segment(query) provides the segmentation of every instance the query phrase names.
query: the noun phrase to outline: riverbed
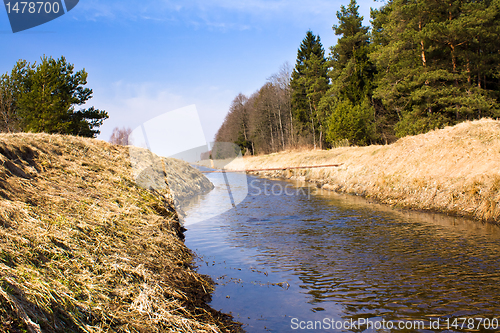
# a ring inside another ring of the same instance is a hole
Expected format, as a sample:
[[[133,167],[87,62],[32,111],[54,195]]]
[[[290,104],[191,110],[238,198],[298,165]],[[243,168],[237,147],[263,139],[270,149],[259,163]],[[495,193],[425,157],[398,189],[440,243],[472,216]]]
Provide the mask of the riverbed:
[[[248,187],[232,187],[234,197],[246,197],[243,201],[222,214],[215,215],[228,202],[228,192],[223,175],[215,173],[207,176],[216,185],[213,191],[197,199],[186,212],[186,245],[198,255],[197,263],[199,272],[210,276],[216,284],[210,305],[214,308],[233,315],[246,332],[285,332],[307,326],[309,322],[318,324],[315,331],[331,331],[326,324],[367,321],[392,323],[440,320],[441,325],[453,324],[455,319],[466,318],[500,319],[500,227],[442,215],[399,210],[369,202],[362,198],[325,191],[305,183],[264,179],[246,175]],[[344,327],[337,331],[375,331],[369,327]],[[455,325],[450,331],[461,331]]]

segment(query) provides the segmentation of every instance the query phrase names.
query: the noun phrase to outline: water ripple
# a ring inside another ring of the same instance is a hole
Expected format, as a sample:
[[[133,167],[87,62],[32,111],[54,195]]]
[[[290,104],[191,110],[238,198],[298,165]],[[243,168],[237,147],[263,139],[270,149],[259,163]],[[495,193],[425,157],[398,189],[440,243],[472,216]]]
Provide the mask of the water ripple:
[[[500,308],[500,233],[498,229],[466,220],[428,214],[396,211],[355,198],[320,192],[312,196],[252,196],[236,209],[211,220],[200,226],[196,225],[188,232],[187,244],[191,247],[218,256],[220,261],[226,256],[239,265],[255,265],[257,271],[269,272],[278,279],[288,281],[290,288],[287,293],[263,292],[260,288],[237,292],[242,303],[232,302],[229,311],[246,311],[242,321],[246,323],[248,331],[260,331],[254,320],[245,317],[257,318],[263,302],[273,304],[282,300],[281,315],[272,315],[263,310],[269,317],[265,327],[275,327],[279,331],[291,324],[285,317],[304,309],[316,316],[325,314],[344,318],[377,317],[382,316],[387,320],[418,320],[433,315],[445,318],[469,316],[497,316]],[[251,280],[255,271],[245,276],[244,280]],[[257,292],[257,303],[251,302]],[[227,254],[241,248],[242,252]]]

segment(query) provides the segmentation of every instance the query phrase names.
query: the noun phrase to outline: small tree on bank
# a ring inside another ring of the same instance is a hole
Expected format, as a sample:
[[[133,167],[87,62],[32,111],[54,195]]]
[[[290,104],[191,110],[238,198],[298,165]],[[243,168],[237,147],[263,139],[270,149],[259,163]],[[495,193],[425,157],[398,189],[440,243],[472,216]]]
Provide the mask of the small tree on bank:
[[[354,104],[348,99],[336,103],[331,107],[332,113],[328,120],[328,124],[327,139],[332,145],[343,140],[347,140],[351,143],[358,145],[367,145],[372,143],[375,130],[373,109],[367,101],[360,104]]]
[[[128,127],[129,128],[121,127],[123,128],[115,127],[109,140],[110,143],[118,145],[126,146],[130,144],[129,139],[130,134],[132,133],[132,129]]]

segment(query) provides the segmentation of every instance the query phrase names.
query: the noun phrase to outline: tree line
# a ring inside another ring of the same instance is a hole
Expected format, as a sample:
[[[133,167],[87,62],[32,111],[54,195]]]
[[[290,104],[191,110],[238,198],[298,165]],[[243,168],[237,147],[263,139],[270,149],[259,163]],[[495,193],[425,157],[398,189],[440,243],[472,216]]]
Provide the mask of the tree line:
[[[243,153],[252,154],[259,152],[269,152],[282,150],[295,144],[295,134],[294,123],[291,105],[291,94],[290,83],[291,69],[289,64],[285,63],[276,74],[272,75],[258,91],[248,97],[240,93],[232,102],[228,113],[222,125],[216,135],[216,142],[230,142],[235,143],[241,147]]]
[[[216,142],[235,142],[246,154],[269,153],[297,147],[329,148],[347,142],[358,145],[393,142],[400,137],[422,133],[467,120],[500,116],[500,0],[390,0],[378,9],[371,9],[371,26],[364,26],[355,0],[351,0],[347,6],[341,6],[337,14],[338,24],[332,27],[338,38],[337,44],[331,47],[327,57],[319,36],[308,31],[298,50],[295,68],[285,65],[256,92],[248,97],[240,93],[233,101],[226,117],[215,138]]]
[[[107,112],[93,107],[76,110],[75,107],[82,106],[92,97],[93,91],[86,87],[88,74],[84,69],[74,72],[74,65],[67,62],[64,57],[57,59],[50,57],[43,56],[39,63],[31,64],[25,60],[18,61],[10,73],[3,74],[0,78],[0,132],[38,132],[68,134],[87,137],[94,137],[101,133],[98,129],[108,117]]]

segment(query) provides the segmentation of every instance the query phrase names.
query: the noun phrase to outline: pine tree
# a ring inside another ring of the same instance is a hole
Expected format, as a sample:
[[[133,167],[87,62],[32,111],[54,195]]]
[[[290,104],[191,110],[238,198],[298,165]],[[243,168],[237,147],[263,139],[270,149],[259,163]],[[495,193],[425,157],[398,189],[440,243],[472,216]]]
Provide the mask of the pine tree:
[[[395,128],[398,136],[421,133],[432,129],[454,124],[463,120],[479,118],[485,116],[498,116],[500,110],[498,94],[499,81],[497,75],[500,58],[499,49],[500,42],[499,25],[500,20],[499,1],[455,1],[451,0],[435,2],[420,0],[414,1],[394,0],[388,2],[382,13],[378,14],[377,31],[379,43],[371,54],[371,58],[375,61],[380,72],[374,96],[382,100],[386,108],[394,110],[398,115],[399,121]]]
[[[99,132],[98,128],[108,116],[106,112],[93,107],[76,111],[74,107],[85,104],[92,96],[92,90],[84,87],[87,83],[87,73],[83,70],[74,73],[74,66],[66,62],[64,56],[56,60],[51,57],[43,56],[39,64],[32,65],[25,61],[18,62],[12,71],[11,78],[14,82],[16,89],[14,100],[16,117],[19,122],[21,130],[29,132],[39,132],[69,134],[90,137],[95,137]]]
[[[329,117],[328,141],[332,143],[338,141],[346,139],[355,144],[367,144],[374,139],[373,123],[374,119],[374,108],[370,105],[372,89],[372,83],[375,72],[375,68],[368,58],[370,45],[368,32],[369,28],[362,25],[363,17],[359,15],[358,6],[355,0],[351,0],[348,7],[342,6],[337,13],[339,24],[332,27],[336,35],[341,36],[335,46],[331,47],[331,69],[329,73],[332,82],[331,87],[320,103],[323,116]],[[339,124],[352,127],[340,129]]]
[[[298,51],[296,65],[292,74],[291,86],[292,94],[291,105],[296,124],[295,128],[301,136],[312,135],[314,147],[319,143],[320,148],[322,147],[323,137],[323,119],[319,112],[319,101],[328,89],[327,63],[319,36],[316,36],[309,30]]]
[[[331,55],[332,69],[329,74],[332,80],[332,88],[329,93],[336,95],[339,99],[348,98],[353,104],[359,104],[371,91],[371,85],[375,70],[368,58],[369,48],[369,39],[368,32],[369,28],[362,25],[363,17],[358,14],[358,6],[355,0],[351,0],[347,8],[341,5],[341,10],[336,14],[340,24],[332,27],[337,36],[341,36],[335,46],[331,47]]]
[[[0,77],[0,111],[1,115],[0,132],[18,132],[22,130],[21,120],[17,103],[21,95],[24,85],[25,87],[27,74],[33,68],[24,59],[17,62],[10,75],[6,73]]]

